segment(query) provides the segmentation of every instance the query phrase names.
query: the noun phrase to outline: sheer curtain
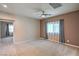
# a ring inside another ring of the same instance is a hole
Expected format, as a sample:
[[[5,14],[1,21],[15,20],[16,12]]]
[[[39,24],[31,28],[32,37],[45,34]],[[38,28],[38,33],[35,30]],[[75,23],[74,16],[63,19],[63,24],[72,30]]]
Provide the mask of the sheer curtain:
[[[47,25],[47,31],[48,39],[55,42],[59,42],[59,38],[60,28],[60,22],[58,21],[54,21],[52,22],[48,22]]]

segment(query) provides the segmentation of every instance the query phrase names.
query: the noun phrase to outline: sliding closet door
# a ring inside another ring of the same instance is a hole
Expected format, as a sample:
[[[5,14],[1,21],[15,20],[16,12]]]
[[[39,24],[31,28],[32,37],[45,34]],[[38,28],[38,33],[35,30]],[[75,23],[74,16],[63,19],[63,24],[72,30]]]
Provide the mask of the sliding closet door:
[[[48,39],[55,42],[59,42],[59,23],[60,25],[59,21],[55,21],[51,22],[48,22],[47,25],[47,29]]]

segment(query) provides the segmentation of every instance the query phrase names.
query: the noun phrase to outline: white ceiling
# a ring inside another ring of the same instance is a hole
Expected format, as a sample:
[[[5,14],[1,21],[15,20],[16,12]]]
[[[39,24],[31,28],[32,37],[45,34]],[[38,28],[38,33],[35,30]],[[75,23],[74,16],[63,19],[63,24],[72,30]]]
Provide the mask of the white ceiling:
[[[41,14],[40,10],[45,10],[47,14],[53,14],[50,16],[55,16],[59,15],[73,11],[79,10],[79,4],[77,3],[62,3],[62,7],[56,8],[58,9],[54,9],[47,3],[5,3],[8,7],[9,8],[4,8],[1,4],[0,2],[0,11],[6,12],[17,15],[29,17],[39,19],[41,18],[40,15]],[[49,17],[49,16],[48,15],[48,17]]]

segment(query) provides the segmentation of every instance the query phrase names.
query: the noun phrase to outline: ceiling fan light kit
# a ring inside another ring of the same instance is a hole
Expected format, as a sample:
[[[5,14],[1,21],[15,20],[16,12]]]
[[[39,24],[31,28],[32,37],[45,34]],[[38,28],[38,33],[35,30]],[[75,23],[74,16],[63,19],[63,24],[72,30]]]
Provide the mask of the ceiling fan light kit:
[[[41,15],[42,18],[45,18],[45,15]]]

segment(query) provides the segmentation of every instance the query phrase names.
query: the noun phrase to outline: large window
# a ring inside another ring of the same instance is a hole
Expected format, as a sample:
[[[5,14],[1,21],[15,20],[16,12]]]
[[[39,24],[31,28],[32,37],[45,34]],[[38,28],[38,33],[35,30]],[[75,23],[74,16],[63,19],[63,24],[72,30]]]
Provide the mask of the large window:
[[[9,36],[13,36],[13,30],[14,30],[13,26],[14,28],[13,24],[8,24],[8,31],[7,29]]]
[[[55,21],[57,22],[51,22],[47,23],[47,33],[50,33],[59,34],[59,21]]]
[[[13,33],[13,24],[9,24],[9,32],[12,33]]]

